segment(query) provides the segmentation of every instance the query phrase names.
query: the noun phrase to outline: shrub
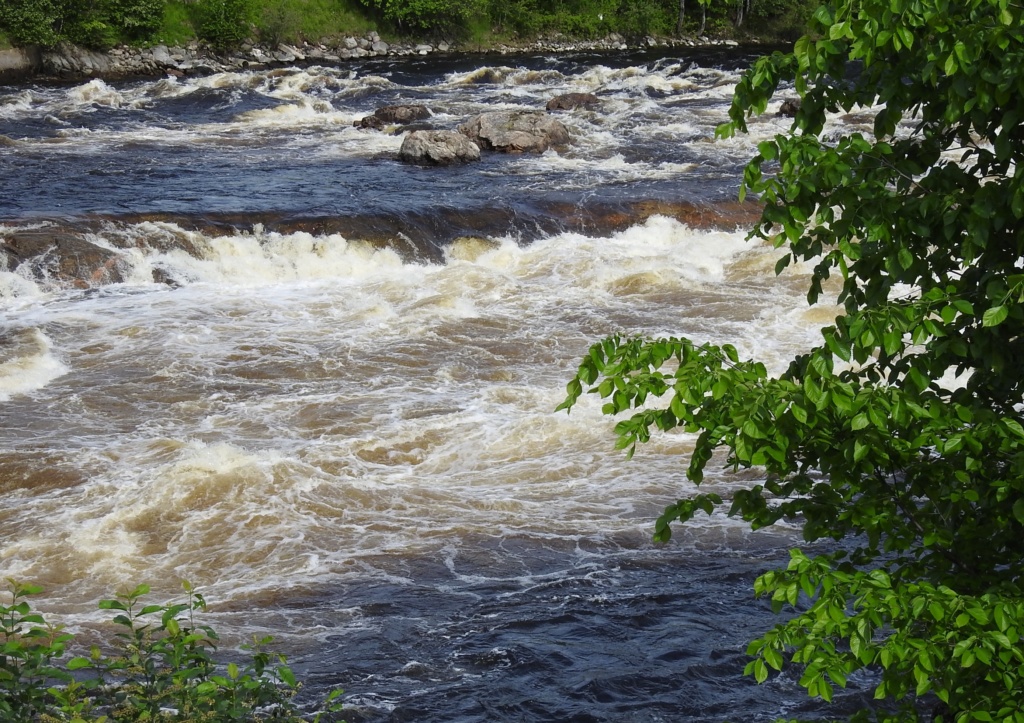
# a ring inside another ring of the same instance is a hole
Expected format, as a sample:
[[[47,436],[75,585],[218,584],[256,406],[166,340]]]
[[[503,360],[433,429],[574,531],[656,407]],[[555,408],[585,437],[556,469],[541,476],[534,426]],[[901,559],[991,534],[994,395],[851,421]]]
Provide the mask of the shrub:
[[[128,723],[143,720],[163,722],[209,720],[225,723],[232,721],[274,720],[295,723],[304,720],[292,699],[300,687],[284,656],[265,650],[273,638],[254,639],[253,645],[243,646],[249,657],[246,662],[223,665],[214,659],[219,637],[212,628],[195,622],[195,613],[206,610],[206,599],[188,583],[184,583],[185,601],[172,604],[142,604],[141,598],[150,591],[145,585],[98,604],[101,609],[114,611],[113,623],[119,628],[110,642],[113,654],[108,656],[95,645],[86,656],[72,657],[62,668],[57,664],[74,638],[60,627],[48,624],[42,615],[33,612],[26,598],[41,592],[40,587],[9,581],[10,605],[0,604],[0,718],[11,723],[41,720],[52,721]],[[342,691],[331,692],[324,704],[330,714],[341,708],[334,702]],[[315,714],[314,721],[319,721],[323,712]]]
[[[125,36],[131,39],[142,39],[148,37],[157,30],[160,26],[164,10],[164,0],[105,0],[103,8],[106,16],[113,25],[121,29]]]
[[[251,24],[254,19],[255,11],[252,0],[199,0],[193,6],[195,13],[194,23],[198,36],[209,43],[215,48],[223,50],[237,46],[251,35]]]
[[[61,39],[56,26],[63,14],[62,5],[59,0],[3,0],[0,4],[0,28],[15,45],[32,45],[53,46]]]

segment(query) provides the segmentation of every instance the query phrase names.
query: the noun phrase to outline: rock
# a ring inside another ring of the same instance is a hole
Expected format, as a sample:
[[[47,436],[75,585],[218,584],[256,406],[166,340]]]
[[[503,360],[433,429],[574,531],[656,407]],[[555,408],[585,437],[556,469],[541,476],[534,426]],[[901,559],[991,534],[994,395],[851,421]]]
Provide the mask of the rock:
[[[411,131],[426,131],[435,130],[434,126],[430,123],[424,122],[415,122],[402,126],[398,126],[391,130],[390,134],[394,136],[398,136]]]
[[[781,105],[777,115],[789,117],[791,118],[796,116],[801,107],[801,102],[799,98],[795,99],[786,99]]]
[[[439,52],[446,53],[450,50],[450,45],[444,42],[438,43],[437,49]]]
[[[559,95],[552,99],[547,103],[546,107],[548,111],[562,110],[574,110],[581,107],[589,109],[594,109],[600,106],[600,99],[595,95],[588,93],[581,93],[575,92]]]
[[[17,145],[18,141],[5,135],[0,134],[0,147],[13,147]]]
[[[387,54],[389,47],[387,43],[379,40],[372,43],[371,48],[372,52],[379,54]]]
[[[541,111],[495,111],[474,116],[458,128],[459,132],[467,136],[483,149],[494,150],[502,152],[543,152],[552,146],[567,145],[571,140],[565,125]]]
[[[349,37],[344,38],[344,47],[349,50],[355,50],[358,46],[358,42],[355,38]]]
[[[419,55],[426,55],[433,52],[433,47],[429,45],[420,44],[415,46],[414,52]]]
[[[480,147],[464,135],[454,131],[440,130],[442,131],[413,131],[406,136],[399,151],[399,160],[418,165],[448,165],[480,160]]]
[[[282,54],[292,56],[293,60],[301,61],[305,59],[305,55],[300,50],[293,46],[282,43],[278,45],[278,52]]]
[[[118,252],[95,245],[77,235],[53,230],[41,229],[29,231],[21,231],[7,235],[0,244],[0,248],[8,257],[7,268],[12,270],[26,264],[36,278],[42,278],[82,288],[123,281],[124,277],[120,265],[123,257]]]
[[[408,105],[398,105],[384,106],[376,109],[373,115],[365,117],[353,124],[358,127],[379,129],[389,124],[397,124],[404,125],[412,122],[426,119],[431,116],[429,109],[422,105],[410,104]]]
[[[103,75],[109,73],[113,65],[111,57],[107,54],[82,48],[66,43],[60,43],[55,48],[45,51],[42,55],[42,65],[44,70],[61,75]]]

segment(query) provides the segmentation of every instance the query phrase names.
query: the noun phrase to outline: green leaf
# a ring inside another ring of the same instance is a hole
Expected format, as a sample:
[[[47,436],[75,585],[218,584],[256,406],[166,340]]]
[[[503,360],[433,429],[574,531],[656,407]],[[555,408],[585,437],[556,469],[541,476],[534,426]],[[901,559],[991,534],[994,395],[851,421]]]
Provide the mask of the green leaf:
[[[990,308],[983,313],[983,327],[989,327],[998,326],[1004,322],[1009,314],[1009,308],[1003,305],[998,305]]]
[[[1023,525],[1024,525],[1024,498],[1020,498],[1015,501],[1013,508],[1013,514],[1017,521]]]
[[[277,669],[277,673],[281,680],[287,685],[292,688],[297,687],[297,681],[292,671],[289,667],[281,665]]]

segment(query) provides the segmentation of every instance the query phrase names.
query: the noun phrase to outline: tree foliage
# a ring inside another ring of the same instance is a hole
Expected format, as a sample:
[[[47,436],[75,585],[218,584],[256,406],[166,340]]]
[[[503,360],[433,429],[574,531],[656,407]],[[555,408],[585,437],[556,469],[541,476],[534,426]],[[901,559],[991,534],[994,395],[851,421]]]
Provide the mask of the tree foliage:
[[[781,83],[793,83],[803,102],[790,132],[763,143],[744,173],[744,188],[759,194],[766,206],[753,235],[783,249],[777,272],[798,260],[813,265],[807,301],[824,300],[827,279],[837,276],[842,314],[822,332],[822,343],[798,357],[776,378],[756,361],[741,360],[735,349],[673,338],[655,340],[612,337],[592,346],[560,408],[569,408],[585,389],[606,397],[605,413],[633,412],[616,426],[620,446],[632,452],[655,431],[679,427],[698,435],[686,475],[697,486],[714,458],[733,468],[762,468],[765,481],[735,493],[727,510],[759,529],[782,519],[802,522],[804,539],[845,541],[835,552],[812,558],[794,550],[789,568],[762,575],[755,590],[796,615],[751,644],[748,671],[759,681],[788,664],[802,666],[801,685],[826,701],[861,668],[876,670],[878,709],[855,716],[883,720],[927,720],[926,705],[938,721],[1024,721],[1024,425],[1024,378],[1016,365],[1024,358],[1024,35],[1021,5],[1009,0],[832,0],[821,7],[792,51],[760,59],[739,83],[722,137],[745,131],[749,115],[762,113]],[[656,524],[655,539],[669,540],[672,524],[724,503],[716,494],[697,493],[669,506]],[[827,114],[858,109],[874,114],[874,134],[852,133],[831,141],[822,135]]]

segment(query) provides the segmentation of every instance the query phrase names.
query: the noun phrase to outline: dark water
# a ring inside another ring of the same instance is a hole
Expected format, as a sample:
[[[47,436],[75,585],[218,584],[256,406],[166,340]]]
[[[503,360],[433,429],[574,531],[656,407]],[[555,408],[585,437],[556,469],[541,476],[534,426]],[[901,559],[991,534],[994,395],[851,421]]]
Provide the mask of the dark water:
[[[666,503],[692,491],[681,474],[690,443],[684,435],[663,436],[626,464],[594,399],[568,416],[551,414],[586,345],[609,332],[680,333],[732,343],[778,367],[813,338],[823,319],[803,310],[802,286],[774,280],[772,250],[744,247],[734,204],[740,170],[760,140],[784,129],[789,121],[770,115],[752,123],[752,136],[712,142],[749,50],[715,50],[664,58],[648,54],[422,59],[260,71],[186,79],[0,88],[0,132],[17,142],[0,150],[0,234],[53,223],[92,228],[95,242],[136,250],[124,284],[85,291],[63,289],[44,278],[0,270],[0,573],[44,584],[56,609],[72,626],[95,624],[94,602],[122,584],[148,583],[169,599],[183,577],[204,586],[215,625],[232,639],[272,633],[306,682],[305,702],[343,686],[348,721],[763,721],[813,712],[790,673],[758,686],[743,676],[746,643],[776,621],[751,590],[757,573],[784,562],[799,530],[752,533],[720,514],[697,520],[668,546],[649,542],[653,521]],[[491,156],[466,167],[425,170],[396,162],[400,137],[351,126],[379,105],[420,101],[432,108],[434,128],[453,128],[472,114],[495,108],[542,108],[549,97],[568,91],[596,92],[603,109],[559,115],[574,138],[570,149],[536,156]],[[706,486],[727,496],[743,481],[713,470]],[[853,680],[844,705],[854,709],[871,688]],[[152,283],[154,269],[175,280],[177,289]]]

